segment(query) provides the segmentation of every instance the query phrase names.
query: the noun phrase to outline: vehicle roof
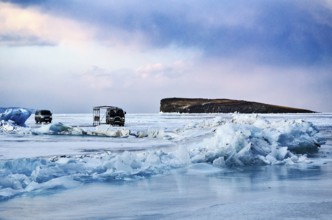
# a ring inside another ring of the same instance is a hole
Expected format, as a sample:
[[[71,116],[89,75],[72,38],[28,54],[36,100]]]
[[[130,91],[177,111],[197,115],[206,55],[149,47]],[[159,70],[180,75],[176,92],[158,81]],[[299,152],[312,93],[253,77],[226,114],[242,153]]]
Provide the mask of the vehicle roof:
[[[93,108],[94,110],[101,109],[109,109],[120,110],[121,109],[122,111],[122,108],[117,107],[113,106],[97,106]]]

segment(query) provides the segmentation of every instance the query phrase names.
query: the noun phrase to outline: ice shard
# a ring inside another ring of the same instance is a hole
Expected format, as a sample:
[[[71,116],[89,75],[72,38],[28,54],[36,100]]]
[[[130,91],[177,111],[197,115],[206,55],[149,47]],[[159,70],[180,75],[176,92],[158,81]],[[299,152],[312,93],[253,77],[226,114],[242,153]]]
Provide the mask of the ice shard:
[[[13,107],[11,108],[1,108],[0,111],[0,122],[1,120],[8,121],[12,121],[16,124],[20,126],[24,126],[26,121],[30,116],[32,114],[32,110],[30,109],[23,108],[17,107]]]

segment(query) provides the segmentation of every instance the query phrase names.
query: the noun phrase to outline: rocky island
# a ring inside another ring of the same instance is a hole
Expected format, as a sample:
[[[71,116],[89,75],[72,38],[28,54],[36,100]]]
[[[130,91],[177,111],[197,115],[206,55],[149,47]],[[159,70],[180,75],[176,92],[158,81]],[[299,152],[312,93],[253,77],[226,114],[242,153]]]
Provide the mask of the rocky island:
[[[273,105],[255,102],[245,101],[241,100],[221,99],[214,99],[192,98],[163,98],[160,103],[160,112],[171,113],[169,112],[188,113],[232,113],[236,112],[241,113],[314,113],[314,111],[304,109]]]

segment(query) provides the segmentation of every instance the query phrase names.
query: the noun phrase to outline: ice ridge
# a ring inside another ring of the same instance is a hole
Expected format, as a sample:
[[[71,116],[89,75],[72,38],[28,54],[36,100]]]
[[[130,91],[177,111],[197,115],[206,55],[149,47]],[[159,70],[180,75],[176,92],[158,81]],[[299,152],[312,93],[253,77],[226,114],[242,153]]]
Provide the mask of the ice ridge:
[[[198,163],[207,163],[219,168],[230,167],[282,164],[289,165],[299,163],[311,163],[305,154],[316,152],[325,141],[320,137],[318,129],[312,123],[301,120],[289,120],[269,121],[256,115],[243,115],[235,114],[228,120],[218,117],[214,119],[186,125],[181,129],[170,130],[162,129],[152,129],[141,131],[136,131],[136,134],[130,138],[155,138],[166,139],[174,143],[176,147],[156,149],[148,149],[136,151],[106,151],[90,154],[54,156],[50,157],[24,158],[0,161],[0,200],[6,200],[23,193],[75,187],[78,185],[96,181],[130,180],[168,172],[173,169],[182,168]],[[22,128],[9,124],[1,124],[0,131],[20,132],[29,135],[55,135],[107,135],[111,137],[128,137],[131,131],[121,128],[105,130],[101,127],[92,132],[58,123],[43,126],[36,129]]]

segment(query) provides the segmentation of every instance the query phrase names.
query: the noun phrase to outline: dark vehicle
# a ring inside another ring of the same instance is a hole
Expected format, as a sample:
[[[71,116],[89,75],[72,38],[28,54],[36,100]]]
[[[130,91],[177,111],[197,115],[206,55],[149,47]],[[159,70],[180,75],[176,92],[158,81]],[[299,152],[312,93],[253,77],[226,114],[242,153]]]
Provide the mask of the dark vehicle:
[[[51,111],[47,110],[37,110],[35,113],[35,119],[36,123],[43,123],[41,122],[51,123],[52,121],[52,115]]]
[[[93,124],[95,126],[103,123],[101,121],[105,120],[106,125],[107,124],[114,125],[124,126],[125,122],[125,116],[126,112],[122,109],[117,107],[111,106],[98,106],[93,108],[93,115],[94,119]],[[100,116],[100,114],[101,110],[104,110],[104,115],[102,119]]]

